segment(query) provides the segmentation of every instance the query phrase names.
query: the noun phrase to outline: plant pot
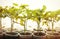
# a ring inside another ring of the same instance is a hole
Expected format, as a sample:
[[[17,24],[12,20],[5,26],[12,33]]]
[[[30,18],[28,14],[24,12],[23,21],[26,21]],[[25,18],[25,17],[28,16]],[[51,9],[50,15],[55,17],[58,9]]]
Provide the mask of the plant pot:
[[[0,39],[3,39],[4,33],[2,32],[0,32]]]
[[[38,32],[34,32],[33,35],[33,39],[46,39],[46,34],[42,32],[36,31]]]
[[[32,33],[28,32],[21,32],[19,36],[19,39],[32,39]]]
[[[4,39],[18,39],[18,33],[16,32],[6,32],[4,36]]]
[[[55,33],[50,33],[47,35],[47,39],[60,39],[60,33],[53,32]]]

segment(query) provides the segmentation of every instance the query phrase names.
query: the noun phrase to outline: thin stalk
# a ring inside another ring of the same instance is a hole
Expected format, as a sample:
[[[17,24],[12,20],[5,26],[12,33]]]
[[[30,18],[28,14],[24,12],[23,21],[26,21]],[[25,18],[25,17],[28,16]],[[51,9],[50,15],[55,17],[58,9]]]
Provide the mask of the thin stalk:
[[[13,26],[14,22],[13,24],[13,19],[11,17],[11,33],[13,30]]]
[[[0,31],[2,28],[1,19],[3,18],[0,18]]]
[[[38,31],[36,32],[40,32],[40,20],[36,22],[38,23],[37,29]],[[39,36],[39,33],[38,34]]]
[[[37,29],[39,32],[40,26],[40,17],[38,17],[37,25],[38,23]]]
[[[25,21],[24,23],[24,34],[25,32]]]
[[[26,22],[28,20],[25,20],[24,23],[24,34],[26,30],[27,30],[26,25],[27,27]]]
[[[49,31],[50,29],[50,28],[47,24],[48,28]]]
[[[48,24],[47,22],[48,30],[50,30],[50,28]]]
[[[53,33],[54,21],[52,19],[52,33]]]
[[[37,22],[38,26],[37,25],[37,29],[38,31],[40,27],[40,23],[38,22]]]

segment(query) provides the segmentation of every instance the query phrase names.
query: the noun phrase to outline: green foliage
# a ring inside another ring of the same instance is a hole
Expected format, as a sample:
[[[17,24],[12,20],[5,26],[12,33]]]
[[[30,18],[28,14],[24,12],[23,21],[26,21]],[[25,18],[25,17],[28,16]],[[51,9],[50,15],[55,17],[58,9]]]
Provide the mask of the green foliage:
[[[20,6],[21,9],[25,9],[29,6],[26,4],[24,4]]]
[[[41,13],[44,13],[46,9],[46,6],[44,4],[43,7],[41,11]]]
[[[13,4],[14,6],[18,6],[18,4],[14,3]]]
[[[56,11],[46,11],[46,6],[44,4],[43,6],[42,9],[34,9],[34,10],[31,10],[29,9],[27,4],[24,4],[18,7],[18,4],[15,3],[14,2],[12,7],[5,6],[5,8],[3,8],[2,6],[0,6],[0,17],[3,17],[4,18],[4,17],[10,17],[11,19],[17,20],[17,19],[20,19],[20,25],[25,26],[25,22],[26,20],[30,19],[37,22],[40,24],[42,18],[43,20],[46,20],[49,21],[49,20],[52,21],[52,18],[54,21],[56,20],[56,21],[59,21],[60,20],[60,16],[57,15],[60,15],[60,10],[56,10]],[[43,22],[44,25],[44,23],[47,24],[47,22]],[[21,14],[22,14],[22,17]],[[15,7],[16,6],[16,7]],[[18,8],[17,7],[18,7]],[[25,28],[25,27],[24,27]]]

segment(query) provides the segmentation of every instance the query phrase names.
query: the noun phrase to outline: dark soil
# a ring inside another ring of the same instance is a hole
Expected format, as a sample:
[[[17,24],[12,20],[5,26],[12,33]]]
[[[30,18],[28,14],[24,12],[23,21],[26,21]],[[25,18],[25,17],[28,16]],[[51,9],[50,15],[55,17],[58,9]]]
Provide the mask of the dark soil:
[[[31,33],[27,32],[25,33],[23,32],[19,34],[24,35],[31,35]]]
[[[35,32],[34,35],[39,36],[44,36],[46,34],[42,32]]]
[[[14,35],[18,35],[17,34],[16,32],[6,32],[6,34]]]
[[[6,32],[4,36],[4,39],[18,39],[18,33],[14,32]]]

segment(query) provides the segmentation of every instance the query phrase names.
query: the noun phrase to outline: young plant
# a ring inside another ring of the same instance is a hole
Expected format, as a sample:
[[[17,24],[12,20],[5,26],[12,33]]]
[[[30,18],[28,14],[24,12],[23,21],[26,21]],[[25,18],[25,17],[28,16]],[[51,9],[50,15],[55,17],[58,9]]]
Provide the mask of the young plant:
[[[38,26],[37,25],[37,30],[40,30],[40,23],[43,18],[43,15],[46,9],[46,6],[42,6],[44,7],[40,10],[40,9],[33,10],[32,14],[33,20],[35,20],[37,22]]]
[[[12,8],[11,6],[8,10],[8,17],[11,18],[11,32],[13,32],[13,28],[14,20],[18,19],[19,9],[14,6]]]
[[[1,22],[3,17],[4,18],[7,16],[6,13],[7,10],[6,7],[4,9],[1,5],[0,7],[0,29],[1,31],[3,27]]]

